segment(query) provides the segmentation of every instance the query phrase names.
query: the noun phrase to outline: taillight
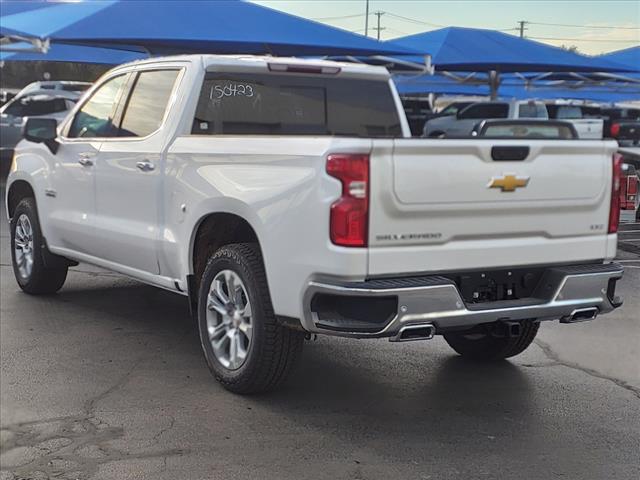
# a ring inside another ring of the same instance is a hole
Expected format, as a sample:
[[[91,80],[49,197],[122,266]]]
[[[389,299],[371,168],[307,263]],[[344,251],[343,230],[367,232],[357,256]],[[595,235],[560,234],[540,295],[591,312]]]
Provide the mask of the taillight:
[[[612,137],[616,137],[619,135],[620,131],[620,124],[616,123],[613,123],[610,127],[610,134]]]
[[[634,210],[638,193],[638,175],[627,175],[625,178],[627,182],[623,182],[621,194],[621,199],[623,202],[622,208],[629,210]]]
[[[617,233],[620,214],[620,191],[622,172],[622,155],[615,153],[612,158],[612,187],[608,233]]]
[[[330,214],[330,237],[333,244],[349,247],[366,247],[368,234],[369,181],[369,156],[364,154],[332,154],[327,157],[326,171],[329,175],[340,180],[342,184],[342,193],[340,198],[332,204]]]

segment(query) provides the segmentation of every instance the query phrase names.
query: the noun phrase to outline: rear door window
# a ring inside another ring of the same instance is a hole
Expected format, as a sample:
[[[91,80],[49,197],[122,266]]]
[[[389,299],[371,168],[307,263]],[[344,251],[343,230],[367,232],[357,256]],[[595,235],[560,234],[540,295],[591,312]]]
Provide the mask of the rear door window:
[[[128,99],[125,105],[121,124],[118,133],[118,137],[145,137],[159,129],[162,124],[165,114],[179,71],[180,70],[153,70],[140,72],[135,81]]]
[[[459,117],[461,119],[491,119],[508,118],[509,106],[507,103],[480,103],[471,105],[460,112]]]
[[[401,126],[396,106],[387,80],[366,80],[342,78],[331,76],[306,76],[282,74],[227,74],[211,73],[206,76],[201,92],[192,129],[192,134],[275,135],[329,135],[363,137],[401,137]]]
[[[546,107],[548,112],[549,118],[556,119],[580,119],[585,118],[582,108],[580,106],[564,105],[547,105]]]
[[[523,103],[518,106],[518,118],[547,118],[548,114],[545,105],[543,104],[532,102],[527,103]]]
[[[448,115],[456,115],[458,111],[459,111],[465,108],[470,105],[470,103],[456,102],[449,105],[440,112],[443,116]]]

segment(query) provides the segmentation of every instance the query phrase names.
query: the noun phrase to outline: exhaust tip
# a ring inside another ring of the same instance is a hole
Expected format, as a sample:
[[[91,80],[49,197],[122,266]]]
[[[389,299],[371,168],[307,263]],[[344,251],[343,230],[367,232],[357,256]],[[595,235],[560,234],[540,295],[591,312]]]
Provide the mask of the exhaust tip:
[[[418,324],[414,325],[408,325],[401,328],[396,336],[390,338],[390,341],[397,342],[403,342],[424,340],[428,340],[433,338],[436,332],[436,327],[432,324]]]
[[[576,309],[567,317],[562,318],[560,323],[574,323],[592,320],[596,318],[599,312],[598,307],[590,307],[588,308]]]

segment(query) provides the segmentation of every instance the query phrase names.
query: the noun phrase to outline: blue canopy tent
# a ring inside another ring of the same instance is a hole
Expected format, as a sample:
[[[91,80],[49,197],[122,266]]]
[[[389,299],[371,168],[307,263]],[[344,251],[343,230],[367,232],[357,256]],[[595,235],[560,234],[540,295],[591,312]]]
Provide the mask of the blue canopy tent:
[[[98,2],[47,2],[44,7],[20,11],[20,7],[11,6],[2,17],[0,35],[17,35],[59,43],[112,48],[137,49],[150,54],[189,53],[233,53],[311,56],[318,55],[420,55],[423,50],[416,50],[389,42],[381,42],[356,34],[240,0],[198,1],[177,1],[169,0],[153,2],[120,0],[107,0]],[[10,5],[16,2],[4,1],[2,5]]]
[[[616,64],[606,59],[583,56],[563,49],[496,31],[480,29],[456,27],[449,27],[394,39],[393,42],[409,48],[430,52],[432,66],[436,71],[445,72],[453,79],[462,79],[452,72],[485,72],[491,96],[495,99],[501,80],[500,74],[520,72],[623,72],[636,71],[640,68]]]
[[[417,50],[430,52],[432,65],[439,71],[487,72],[493,70],[501,72],[544,72],[551,71],[558,72],[577,71],[582,72],[637,71],[639,67],[626,67],[612,63],[604,59],[583,56],[563,49],[527,39],[492,30],[457,27],[448,27],[441,29],[393,39],[394,43]]]
[[[601,55],[598,58],[628,67],[635,70],[640,70],[640,45],[616,51]]]
[[[36,38],[31,38],[23,36],[21,32],[7,30],[3,30],[0,34],[0,48],[4,53],[11,52],[38,52],[42,53],[47,51],[49,47],[49,41]],[[48,4],[41,1],[34,2],[24,1],[13,1],[9,2],[2,0],[0,2],[0,19],[6,16],[38,9],[46,7]],[[0,27],[2,22],[0,20]]]
[[[558,84],[554,81],[529,84],[517,76],[505,73],[499,91],[501,98],[510,98],[527,99],[531,98],[546,99],[563,99],[588,100],[608,103],[635,100],[640,100],[640,84],[626,85],[618,85],[611,83],[604,85],[591,84],[585,87],[579,88],[563,83]],[[423,96],[427,94],[444,95],[459,95],[490,96],[489,86],[482,76],[478,77],[477,81],[470,81],[476,78],[468,74],[469,82],[460,81],[437,73],[433,75],[398,74],[393,76],[397,89],[402,96]]]
[[[419,96],[428,93],[432,93],[438,95],[461,95],[488,96],[490,93],[487,83],[464,83],[436,73],[435,75],[397,74],[393,76],[396,87],[399,93],[404,96],[414,95]]]
[[[36,61],[41,60],[57,62],[74,62],[98,64],[115,65],[145,58],[148,56],[141,52],[74,45],[56,44],[51,44],[46,53],[35,52],[29,50],[29,44],[22,43],[16,45],[16,51],[8,52],[4,51],[0,51],[0,61]]]

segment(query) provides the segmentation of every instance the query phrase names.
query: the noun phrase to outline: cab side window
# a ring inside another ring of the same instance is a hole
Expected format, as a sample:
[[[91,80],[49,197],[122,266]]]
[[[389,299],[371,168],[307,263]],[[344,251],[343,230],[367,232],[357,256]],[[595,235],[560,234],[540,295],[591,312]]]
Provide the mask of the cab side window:
[[[67,136],[70,138],[99,138],[115,136],[116,130],[113,124],[113,118],[115,111],[115,107],[128,74],[123,74],[109,80],[97,89],[88,100],[76,114],[73,120]]]
[[[118,133],[118,137],[146,137],[160,128],[178,75],[179,70],[151,70],[139,73],[125,107],[121,124]]]

